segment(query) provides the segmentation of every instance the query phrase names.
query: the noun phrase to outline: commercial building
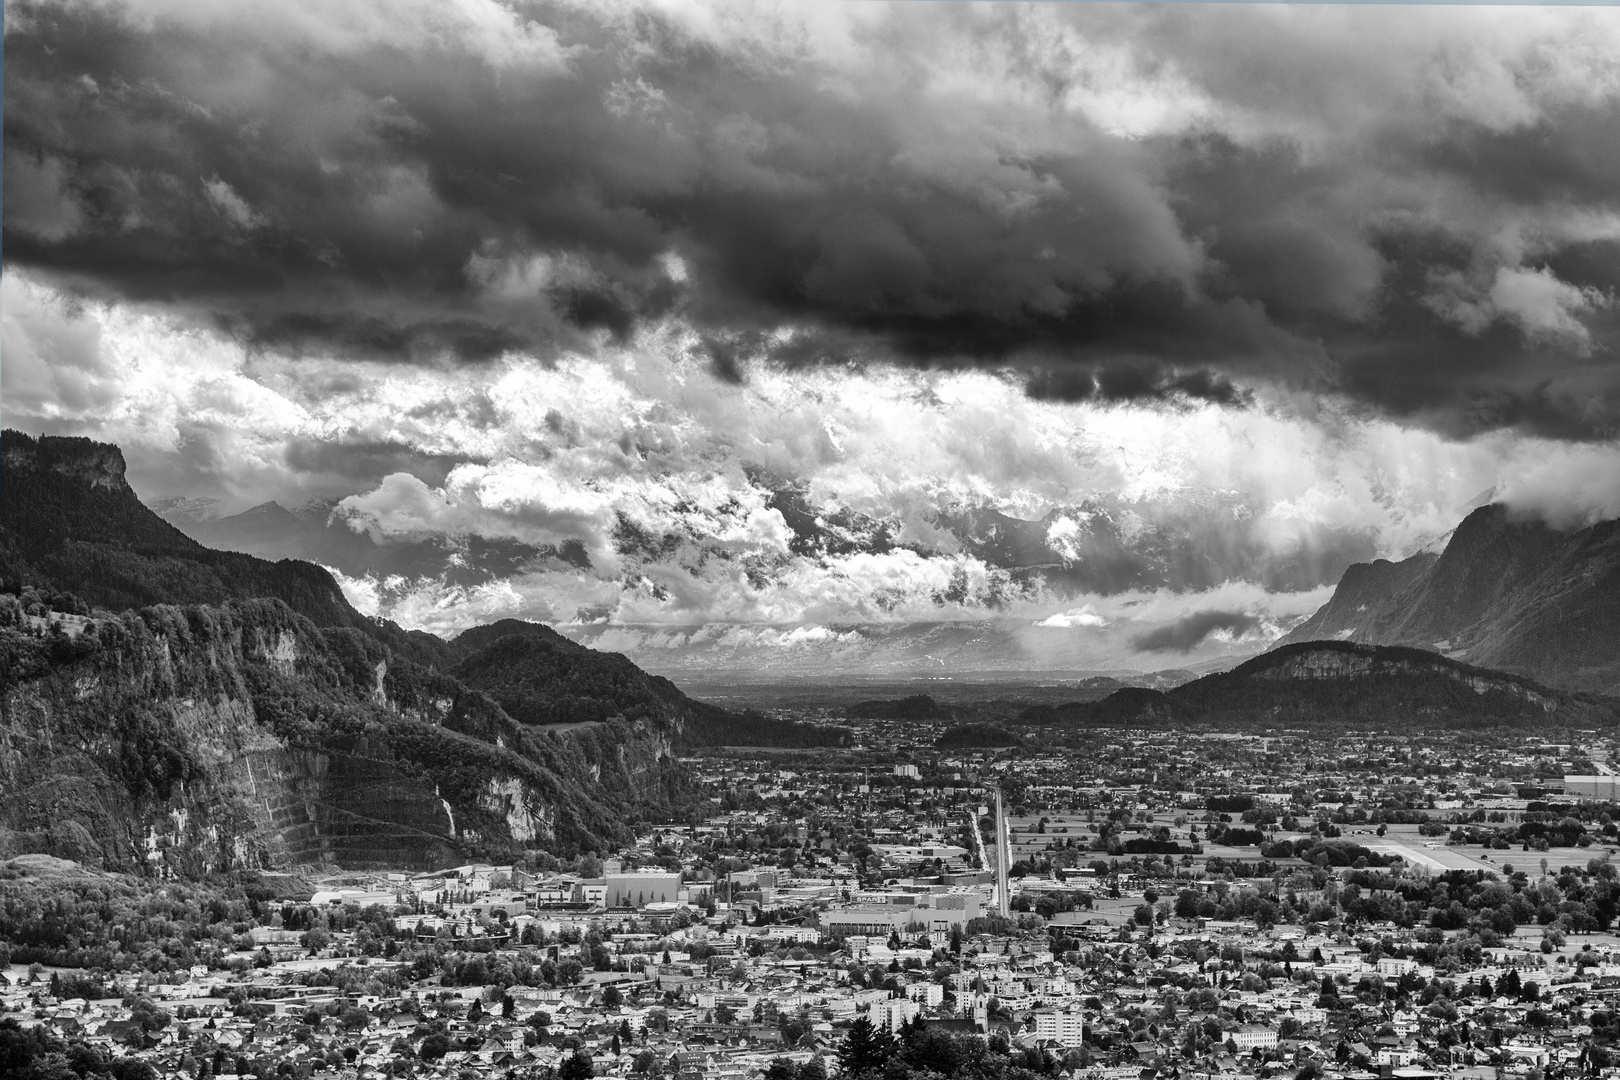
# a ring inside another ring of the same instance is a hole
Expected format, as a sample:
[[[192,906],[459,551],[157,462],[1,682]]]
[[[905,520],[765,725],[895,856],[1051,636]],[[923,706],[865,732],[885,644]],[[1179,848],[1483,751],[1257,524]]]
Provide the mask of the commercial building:
[[[834,940],[855,935],[886,938],[894,932],[903,935],[921,932],[949,932],[953,926],[965,931],[967,924],[981,914],[980,896],[970,891],[942,891],[936,892],[882,894],[874,893],[862,894],[865,902],[845,908],[829,910],[821,915],[821,925],[828,939]]]
[[[1564,779],[1565,795],[1575,798],[1606,801],[1620,799],[1620,775],[1566,775]]]

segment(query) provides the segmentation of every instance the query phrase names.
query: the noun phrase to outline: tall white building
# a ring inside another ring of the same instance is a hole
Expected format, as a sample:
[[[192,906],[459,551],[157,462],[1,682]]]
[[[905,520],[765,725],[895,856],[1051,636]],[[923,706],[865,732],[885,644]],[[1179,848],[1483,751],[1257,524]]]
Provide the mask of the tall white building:
[[[1034,1014],[1036,1038],[1043,1040],[1053,1040],[1066,1047],[1077,1047],[1083,1044],[1083,1014],[1077,1011],[1050,1009],[1038,1009]]]
[[[915,1019],[921,1012],[921,1005],[913,1000],[903,998],[874,1002],[870,1008],[870,1021],[876,1029],[897,1033],[904,1024]]]
[[[936,1007],[942,1004],[943,1000],[944,987],[938,983],[928,982],[906,984],[905,990],[907,997],[926,1007]]]

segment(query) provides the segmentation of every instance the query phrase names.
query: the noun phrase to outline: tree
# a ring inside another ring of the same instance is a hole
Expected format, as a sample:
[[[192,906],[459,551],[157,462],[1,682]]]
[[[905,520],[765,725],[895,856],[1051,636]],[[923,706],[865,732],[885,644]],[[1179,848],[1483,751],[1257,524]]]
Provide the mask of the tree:
[[[447,1035],[442,1032],[434,1032],[424,1038],[418,1050],[418,1055],[425,1063],[440,1060],[451,1048],[450,1040]]]
[[[124,1003],[129,1010],[129,1018],[148,1031],[163,1030],[170,1022],[172,1015],[145,996],[125,997]]]
[[[563,1060],[558,1070],[558,1080],[590,1080],[594,1074],[593,1061],[590,1055],[582,1050],[578,1050]]]
[[[838,1049],[837,1055],[842,1071],[850,1075],[881,1069],[893,1052],[893,1039],[886,1033],[879,1033],[866,1016],[859,1016],[853,1023],[845,1040]]]

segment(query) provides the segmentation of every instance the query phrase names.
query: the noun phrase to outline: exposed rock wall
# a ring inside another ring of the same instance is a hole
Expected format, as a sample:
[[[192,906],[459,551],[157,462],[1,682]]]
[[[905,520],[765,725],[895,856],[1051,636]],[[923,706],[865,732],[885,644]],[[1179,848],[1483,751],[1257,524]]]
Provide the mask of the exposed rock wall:
[[[346,651],[353,643],[339,631],[321,631],[272,600],[211,608],[153,608],[93,624],[75,638],[37,633],[3,601],[0,612],[0,790],[0,847],[41,850],[104,866],[190,874],[227,868],[323,864],[434,868],[476,857],[509,857],[532,845],[563,851],[603,846],[631,813],[666,808],[679,771],[669,752],[670,733],[652,724],[608,723],[575,732],[538,732],[518,725],[486,698],[403,661]]]

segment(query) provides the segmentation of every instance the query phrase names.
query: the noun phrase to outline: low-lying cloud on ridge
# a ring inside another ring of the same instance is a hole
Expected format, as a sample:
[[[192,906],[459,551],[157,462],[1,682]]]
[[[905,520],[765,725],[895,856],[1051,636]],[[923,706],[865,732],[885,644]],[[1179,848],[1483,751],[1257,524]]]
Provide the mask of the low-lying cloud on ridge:
[[[1262,619],[1253,613],[1237,611],[1205,610],[1190,613],[1172,622],[1130,638],[1132,647],[1140,652],[1175,652],[1188,653],[1214,635],[1223,633],[1232,639],[1240,639],[1262,628]]]

